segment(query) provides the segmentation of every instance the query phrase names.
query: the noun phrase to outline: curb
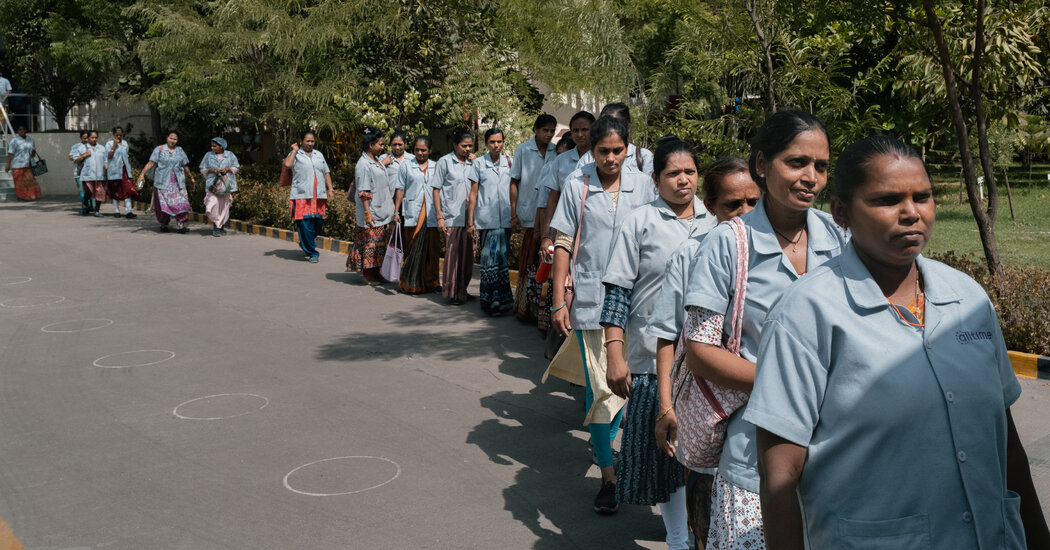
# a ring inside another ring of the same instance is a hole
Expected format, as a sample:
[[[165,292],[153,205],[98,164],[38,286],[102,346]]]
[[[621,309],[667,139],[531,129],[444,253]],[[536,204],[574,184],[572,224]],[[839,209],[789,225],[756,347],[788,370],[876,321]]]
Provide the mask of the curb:
[[[255,224],[230,218],[228,227],[240,232],[299,244],[299,237],[296,231],[277,228]],[[322,236],[317,238],[315,246],[320,249],[344,255],[348,255],[353,243],[346,241]],[[190,212],[188,217],[192,221],[210,225],[211,223],[206,214]],[[518,270],[511,269],[508,274],[512,288],[517,286]],[[150,204],[139,201],[133,201],[133,208],[145,212]],[[475,277],[479,276],[479,265],[474,265]],[[442,268],[444,260],[442,257],[439,261],[439,272]]]
[[[1013,368],[1016,375],[1020,377],[1034,379],[1050,379],[1050,357],[1021,352],[1009,351],[1008,354]]]

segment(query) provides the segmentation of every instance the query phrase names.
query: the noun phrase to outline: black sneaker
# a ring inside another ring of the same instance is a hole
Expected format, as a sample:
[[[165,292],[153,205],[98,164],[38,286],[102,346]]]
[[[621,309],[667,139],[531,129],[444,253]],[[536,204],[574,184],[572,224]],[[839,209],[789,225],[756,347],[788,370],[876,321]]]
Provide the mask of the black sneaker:
[[[618,510],[618,503],[615,496],[616,488],[616,483],[609,481],[603,483],[598,493],[595,498],[594,505],[594,510],[599,514],[606,515],[615,514]]]
[[[225,227],[218,228],[221,235],[226,235],[227,233]]]
[[[137,218],[137,215],[130,211],[129,211],[125,214],[125,218],[128,219],[132,219]]]
[[[223,236],[222,235],[222,233],[219,228],[215,227],[213,227],[212,234],[212,236],[217,237]]]
[[[116,218],[120,218],[124,217],[120,214],[119,210],[112,215]]]
[[[159,231],[163,233],[166,233],[170,231],[170,229],[168,225],[161,225]]]

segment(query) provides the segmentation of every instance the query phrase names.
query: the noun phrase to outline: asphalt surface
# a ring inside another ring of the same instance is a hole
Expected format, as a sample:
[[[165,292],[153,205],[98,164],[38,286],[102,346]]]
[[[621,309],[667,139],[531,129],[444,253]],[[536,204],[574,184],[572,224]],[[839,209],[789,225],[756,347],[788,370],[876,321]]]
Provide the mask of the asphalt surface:
[[[236,233],[215,239],[202,224],[186,235],[159,232],[153,219],[80,218],[72,202],[0,203],[0,518],[27,549],[438,548],[661,548],[663,524],[650,508],[626,506],[614,517],[598,517],[590,508],[598,483],[582,422],[582,393],[557,380],[542,384],[542,343],[536,329],[511,319],[481,315],[476,300],[455,308],[436,295],[403,296],[389,286],[372,287],[343,269],[345,256],[322,251],[320,264],[307,264],[296,244]],[[1022,381],[1025,392],[1014,411],[1046,509],[1050,506],[1050,386],[1046,381]]]

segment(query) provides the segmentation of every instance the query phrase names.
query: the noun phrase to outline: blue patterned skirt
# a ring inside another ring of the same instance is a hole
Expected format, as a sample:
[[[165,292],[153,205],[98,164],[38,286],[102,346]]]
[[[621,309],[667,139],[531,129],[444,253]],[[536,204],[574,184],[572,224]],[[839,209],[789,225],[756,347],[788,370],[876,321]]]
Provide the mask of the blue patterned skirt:
[[[619,459],[615,472],[617,477],[616,494],[617,502],[649,506],[669,501],[671,493],[684,485],[684,468],[674,457],[669,457],[658,447],[654,432],[658,402],[658,385],[656,375],[632,374],[632,389],[623,419],[624,429]]]
[[[509,238],[509,231],[504,229],[490,229],[481,231],[481,238],[482,246],[480,256],[480,294],[479,299],[482,310],[487,313],[496,314],[508,312],[513,308],[514,300],[509,281],[508,250]]]

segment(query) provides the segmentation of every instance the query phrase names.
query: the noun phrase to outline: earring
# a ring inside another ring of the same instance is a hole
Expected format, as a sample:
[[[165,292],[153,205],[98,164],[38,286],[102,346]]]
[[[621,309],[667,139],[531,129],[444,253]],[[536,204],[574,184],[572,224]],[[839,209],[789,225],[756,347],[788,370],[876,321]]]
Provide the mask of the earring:
[[[760,173],[759,176],[759,178],[764,180],[765,179],[765,175],[764,173]]]

